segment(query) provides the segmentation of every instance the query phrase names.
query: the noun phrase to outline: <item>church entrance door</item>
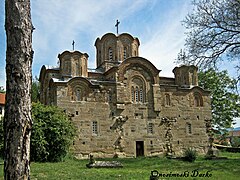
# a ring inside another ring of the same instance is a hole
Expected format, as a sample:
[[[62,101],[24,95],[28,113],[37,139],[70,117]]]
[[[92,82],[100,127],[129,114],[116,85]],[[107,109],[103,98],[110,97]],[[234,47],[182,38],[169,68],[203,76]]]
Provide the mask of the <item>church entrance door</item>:
[[[144,141],[136,141],[136,157],[143,156],[144,156]]]

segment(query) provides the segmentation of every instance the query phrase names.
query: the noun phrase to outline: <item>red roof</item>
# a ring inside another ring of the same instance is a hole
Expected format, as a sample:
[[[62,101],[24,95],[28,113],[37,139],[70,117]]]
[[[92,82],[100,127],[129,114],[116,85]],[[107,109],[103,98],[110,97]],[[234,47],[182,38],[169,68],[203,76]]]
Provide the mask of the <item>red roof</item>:
[[[5,98],[6,94],[2,93],[0,93],[0,104],[5,105]]]

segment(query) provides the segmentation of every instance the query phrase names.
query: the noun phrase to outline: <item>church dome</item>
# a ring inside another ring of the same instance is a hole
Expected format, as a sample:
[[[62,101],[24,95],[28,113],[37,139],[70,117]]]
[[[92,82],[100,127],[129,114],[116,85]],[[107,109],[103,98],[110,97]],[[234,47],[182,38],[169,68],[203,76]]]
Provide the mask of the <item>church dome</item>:
[[[130,57],[135,57],[139,56],[139,46],[140,44],[139,39],[127,33],[123,33],[118,35],[116,35],[112,33],[108,33],[99,38],[97,38],[95,42],[96,50],[97,68],[101,68],[105,69],[105,71],[114,66],[117,65],[125,60]]]

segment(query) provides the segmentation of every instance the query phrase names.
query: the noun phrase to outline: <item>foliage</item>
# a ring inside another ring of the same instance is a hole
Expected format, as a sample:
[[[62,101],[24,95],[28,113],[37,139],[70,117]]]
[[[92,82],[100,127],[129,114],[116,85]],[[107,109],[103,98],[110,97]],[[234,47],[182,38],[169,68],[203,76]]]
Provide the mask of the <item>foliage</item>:
[[[183,22],[187,30],[186,47],[188,58],[187,60],[189,64],[195,64],[200,67],[213,67],[222,59],[226,59],[234,61],[239,64],[237,66],[238,71],[240,67],[239,61],[240,51],[240,20],[239,16],[240,10],[240,0],[193,0],[193,9],[192,13],[188,14]],[[182,60],[185,61],[186,59]]]
[[[40,85],[39,81],[37,77],[34,77],[36,78],[32,80],[32,85],[31,94],[31,98],[32,102],[39,102],[40,94]]]
[[[67,155],[69,147],[72,143],[75,133],[75,128],[69,120],[66,114],[62,112],[62,110],[56,107],[52,106],[45,106],[39,103],[33,103],[32,110],[33,123],[31,139],[31,160],[43,162],[44,161],[59,161]],[[3,158],[4,147],[3,124],[3,117],[0,120],[0,158]]]
[[[196,150],[195,150],[192,148],[187,148],[184,153],[184,160],[188,161],[189,162],[194,162],[195,161],[197,157],[197,153]]]
[[[229,77],[227,71],[224,71],[218,72],[212,69],[210,69],[204,72],[199,72],[199,86],[200,86],[211,91],[212,95],[211,96],[212,116],[213,120],[213,124],[217,129],[222,131],[227,128],[230,128],[232,124],[234,118],[240,116],[240,97],[237,93],[236,87],[237,81],[234,79]]]
[[[3,86],[0,86],[0,93],[5,93],[5,91]]]
[[[67,116],[62,110],[57,107],[53,106],[45,106],[39,103],[33,103],[32,113],[33,119],[33,126],[31,138],[31,160],[36,161],[60,161],[68,154],[69,148],[72,143],[75,133],[75,129]]]
[[[217,144],[223,145],[226,146],[230,146],[229,137],[229,132],[226,130],[224,130],[221,135],[220,135],[215,139],[219,142]]]
[[[232,147],[240,147],[240,137],[233,136],[235,137],[231,137],[231,143]]]

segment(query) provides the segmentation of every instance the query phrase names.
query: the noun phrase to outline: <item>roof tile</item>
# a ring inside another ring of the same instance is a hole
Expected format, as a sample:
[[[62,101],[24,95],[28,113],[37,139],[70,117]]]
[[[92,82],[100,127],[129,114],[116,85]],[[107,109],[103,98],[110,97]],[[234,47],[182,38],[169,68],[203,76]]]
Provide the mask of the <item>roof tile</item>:
[[[0,104],[5,105],[5,98],[6,94],[2,93],[0,93]]]

